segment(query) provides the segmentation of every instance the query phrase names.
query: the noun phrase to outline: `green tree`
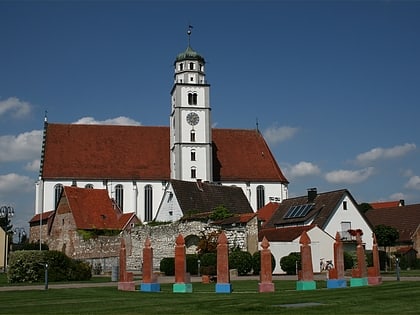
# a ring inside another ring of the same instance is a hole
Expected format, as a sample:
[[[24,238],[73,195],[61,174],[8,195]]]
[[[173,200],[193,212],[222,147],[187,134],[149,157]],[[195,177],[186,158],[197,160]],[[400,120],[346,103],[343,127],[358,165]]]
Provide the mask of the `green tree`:
[[[286,256],[285,256],[280,259],[280,263],[281,269],[290,275],[295,275],[296,273],[296,266],[299,271],[300,269],[301,256],[299,252],[293,252]]]
[[[369,210],[373,208],[372,207],[369,203],[362,203],[358,205],[358,209],[362,212],[365,213]]]
[[[216,221],[225,219],[226,218],[231,217],[233,214],[229,212],[229,211],[225,206],[221,205],[220,205],[216,207],[215,207],[209,217],[212,221]]]
[[[376,226],[375,226],[373,231],[376,237],[377,242],[378,246],[381,246],[385,248],[385,253],[386,251],[388,256],[389,256],[389,252],[388,251],[389,247],[394,246],[399,237],[399,233],[398,230],[393,227],[385,225],[378,225]],[[386,271],[387,270],[387,266],[385,266]],[[390,264],[391,266],[391,261]]]

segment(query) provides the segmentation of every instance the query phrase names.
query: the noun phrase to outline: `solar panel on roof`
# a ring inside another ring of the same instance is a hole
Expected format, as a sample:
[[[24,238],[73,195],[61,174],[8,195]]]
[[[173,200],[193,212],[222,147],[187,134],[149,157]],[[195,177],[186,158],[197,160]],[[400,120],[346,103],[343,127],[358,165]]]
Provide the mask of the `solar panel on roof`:
[[[287,219],[290,218],[297,218],[306,216],[311,209],[313,208],[314,204],[312,203],[308,204],[306,204],[294,206],[291,206],[283,218]]]

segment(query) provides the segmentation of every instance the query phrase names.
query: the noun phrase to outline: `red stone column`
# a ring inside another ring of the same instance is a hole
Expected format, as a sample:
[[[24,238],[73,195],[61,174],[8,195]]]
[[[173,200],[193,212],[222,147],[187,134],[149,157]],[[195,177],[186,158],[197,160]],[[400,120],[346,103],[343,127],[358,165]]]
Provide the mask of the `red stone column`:
[[[337,231],[334,246],[334,268],[329,270],[329,279],[343,279],[345,274],[344,261],[344,256],[343,245],[341,239],[340,233],[338,232]]]
[[[356,232],[357,250],[356,249],[357,255],[357,268],[356,268],[352,270],[352,278],[350,281],[350,286],[354,287],[357,286],[363,286],[368,285],[367,270],[365,254],[365,251],[363,246],[361,237],[362,233],[361,230],[357,230]]]
[[[368,284],[373,285],[377,285],[382,283],[382,278],[380,274],[380,267],[379,254],[376,236],[374,233],[372,234],[373,240],[372,254],[373,258],[373,266],[368,268]]]
[[[300,246],[301,258],[301,280],[304,281],[313,281],[314,279],[312,261],[311,249],[310,244],[311,242],[309,237],[305,230],[301,235],[300,240],[301,248]]]
[[[175,283],[186,283],[186,256],[185,241],[182,235],[180,234],[179,234],[176,240],[175,253]]]
[[[227,238],[224,232],[222,231],[219,236],[218,238],[217,253],[217,283],[229,283],[229,275],[228,254],[228,243]]]
[[[260,253],[260,267],[261,265],[260,275],[259,292],[274,292],[274,284],[272,281],[272,267],[271,250],[268,249],[270,245],[265,236],[261,243],[262,249]]]
[[[120,264],[119,276],[120,276],[118,284],[118,290],[127,291],[134,291],[135,289],[135,285],[133,279],[133,275],[130,271],[129,274],[126,270],[126,247],[124,238],[121,238],[120,257],[119,255],[120,260],[119,264]]]
[[[151,243],[149,237],[147,237],[144,245],[143,252],[143,256],[142,277],[142,282],[145,283],[151,283],[152,281],[153,269],[153,250],[151,247]]]

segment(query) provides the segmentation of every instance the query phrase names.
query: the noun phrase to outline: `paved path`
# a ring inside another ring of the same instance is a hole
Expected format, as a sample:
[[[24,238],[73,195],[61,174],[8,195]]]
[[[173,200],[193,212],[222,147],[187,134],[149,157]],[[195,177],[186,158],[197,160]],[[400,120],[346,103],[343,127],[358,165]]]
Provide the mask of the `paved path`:
[[[113,287],[117,288],[118,282],[96,282],[94,283],[54,283],[48,285],[48,289],[58,289],[79,288],[102,287]],[[0,291],[15,291],[38,290],[45,290],[45,284],[39,284],[37,285],[27,285],[5,286],[0,286]],[[273,275],[273,281],[290,280],[297,280],[296,276],[280,275]],[[159,276],[159,283],[174,283],[174,277]],[[244,276],[242,277],[232,278],[233,281],[238,280],[259,280],[259,276]],[[400,281],[420,281],[420,277],[400,277]],[[314,276],[315,280],[320,280],[318,281],[326,280],[325,274],[315,274]],[[382,279],[384,281],[397,281],[396,276],[383,276]],[[196,277],[191,277],[191,282],[201,282],[201,277],[194,276]],[[142,282],[139,280],[134,283],[138,285]]]

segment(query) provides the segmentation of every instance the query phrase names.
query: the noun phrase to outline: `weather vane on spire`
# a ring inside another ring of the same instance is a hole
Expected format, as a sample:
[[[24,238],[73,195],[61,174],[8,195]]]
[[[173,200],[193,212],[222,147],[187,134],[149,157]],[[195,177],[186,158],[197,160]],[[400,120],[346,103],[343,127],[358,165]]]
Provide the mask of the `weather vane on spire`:
[[[193,27],[194,26],[190,25],[189,24],[187,33],[188,37],[188,46],[190,46],[190,39]]]

